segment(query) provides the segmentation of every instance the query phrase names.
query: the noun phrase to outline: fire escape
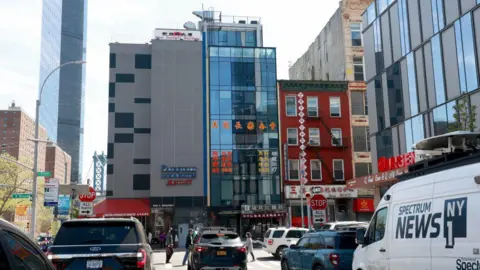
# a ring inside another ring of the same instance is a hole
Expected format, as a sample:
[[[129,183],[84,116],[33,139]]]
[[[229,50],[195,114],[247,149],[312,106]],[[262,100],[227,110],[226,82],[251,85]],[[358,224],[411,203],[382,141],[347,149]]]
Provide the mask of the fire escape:
[[[345,151],[348,147],[344,145],[343,138],[336,138],[332,132],[329,126],[328,126],[320,115],[320,111],[319,111],[317,116],[312,116],[307,113],[307,117],[313,119],[318,119],[324,128],[328,133],[330,136],[333,143],[333,145],[331,146],[322,146],[320,141],[316,142],[312,145],[312,140],[310,137],[307,145],[307,148],[324,148],[322,149],[329,148],[333,148],[342,149],[342,151]],[[323,167],[332,178],[333,182],[334,183],[340,181],[335,179],[335,173],[330,170],[321,154],[319,150],[315,154],[318,160],[320,160],[321,164]],[[343,174],[343,178],[344,180],[342,181],[345,181],[345,177]]]

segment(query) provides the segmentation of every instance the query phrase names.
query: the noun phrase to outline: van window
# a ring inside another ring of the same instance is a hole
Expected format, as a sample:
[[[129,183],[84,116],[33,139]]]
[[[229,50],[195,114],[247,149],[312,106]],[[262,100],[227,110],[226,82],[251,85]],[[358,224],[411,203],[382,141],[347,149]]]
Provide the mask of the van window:
[[[284,230],[277,230],[275,231],[274,232],[272,238],[281,238],[283,236],[284,232]]]
[[[381,240],[384,238],[386,222],[387,218],[388,210],[387,208],[383,208],[378,211],[377,212],[372,220],[368,229],[368,244],[371,244]]]
[[[288,231],[288,232],[286,236],[286,238],[300,238],[304,235],[305,231],[297,230],[292,230]]]

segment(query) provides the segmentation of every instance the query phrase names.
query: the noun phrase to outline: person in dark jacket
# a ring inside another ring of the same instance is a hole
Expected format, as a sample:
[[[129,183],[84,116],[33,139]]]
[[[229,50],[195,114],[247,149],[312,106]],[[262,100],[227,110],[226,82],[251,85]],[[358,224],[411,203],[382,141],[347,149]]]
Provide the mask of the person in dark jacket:
[[[190,249],[193,244],[193,231],[194,230],[190,229],[186,238],[186,241],[185,246],[186,250],[182,265],[185,265],[188,259],[189,253],[190,253]]]
[[[171,257],[172,257],[174,252],[173,247],[174,243],[173,232],[173,228],[170,228],[168,233],[166,236],[166,264],[169,264],[170,262]]]

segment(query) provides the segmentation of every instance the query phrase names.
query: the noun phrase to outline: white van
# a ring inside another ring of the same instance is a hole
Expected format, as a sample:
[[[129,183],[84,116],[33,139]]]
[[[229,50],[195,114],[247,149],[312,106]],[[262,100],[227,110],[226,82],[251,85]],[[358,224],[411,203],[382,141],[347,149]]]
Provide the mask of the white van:
[[[462,157],[455,153],[445,154],[440,157],[418,163],[412,166],[407,174],[399,178],[400,182],[391,187],[382,198],[370,223],[368,229],[358,229],[357,234],[357,240],[358,246],[354,254],[352,270],[439,270],[443,269],[474,270],[480,270],[480,150]]]

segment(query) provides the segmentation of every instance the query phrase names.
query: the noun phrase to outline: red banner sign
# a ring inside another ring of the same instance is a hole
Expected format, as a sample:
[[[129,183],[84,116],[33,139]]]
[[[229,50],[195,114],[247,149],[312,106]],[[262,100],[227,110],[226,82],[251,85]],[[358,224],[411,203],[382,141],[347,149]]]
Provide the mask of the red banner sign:
[[[168,186],[185,185],[190,185],[192,184],[192,180],[168,180],[167,183]]]
[[[354,212],[363,212],[372,213],[376,210],[375,209],[374,199],[370,198],[359,198],[354,200],[354,206],[353,208]]]
[[[394,157],[388,158],[383,157],[378,159],[378,171],[380,172],[384,172],[398,169],[405,168],[415,163],[415,154],[414,152],[410,152],[405,154]]]

